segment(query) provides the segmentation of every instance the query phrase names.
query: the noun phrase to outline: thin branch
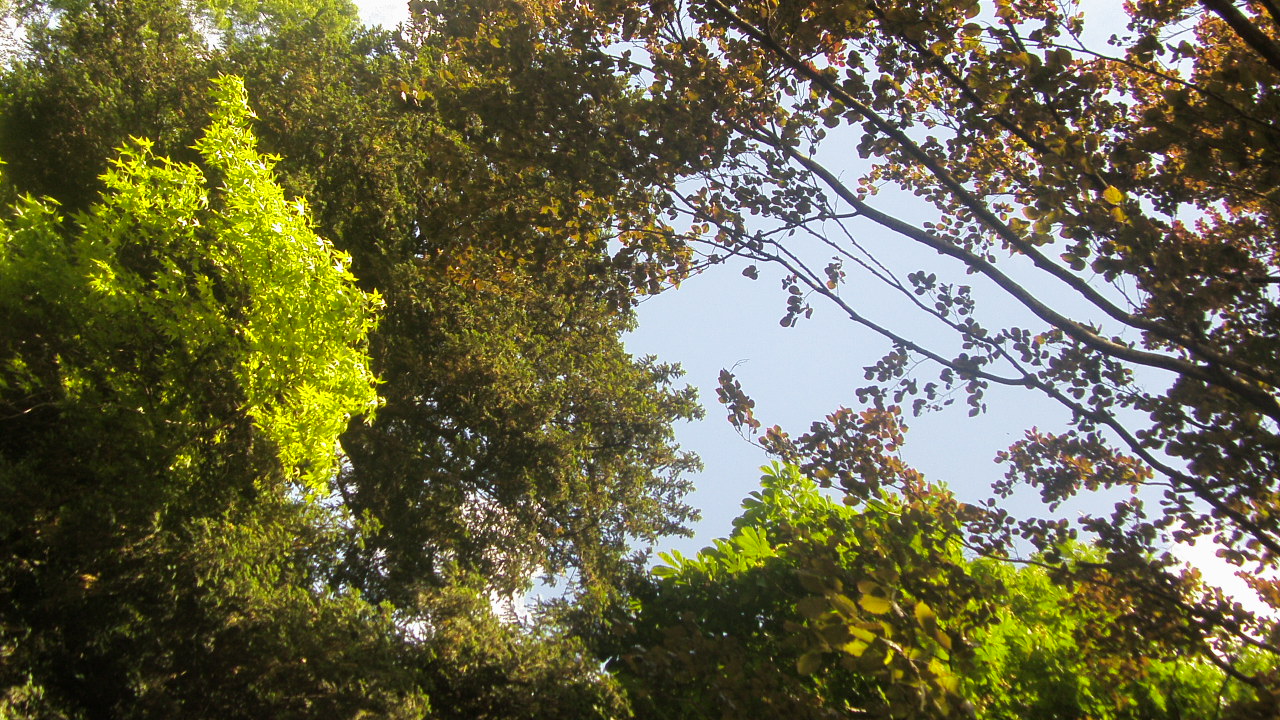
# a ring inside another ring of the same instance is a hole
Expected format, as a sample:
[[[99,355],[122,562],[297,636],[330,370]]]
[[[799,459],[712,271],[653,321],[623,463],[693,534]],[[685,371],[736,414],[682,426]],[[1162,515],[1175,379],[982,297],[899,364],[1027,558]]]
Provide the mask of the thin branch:
[[[923,244],[940,253],[958,260],[990,279],[1038,317],[1083,344],[1109,356],[1137,364],[1166,370],[1198,379],[1208,384],[1230,390],[1273,419],[1280,420],[1280,407],[1271,395],[1245,383],[1234,376],[1216,373],[1183,359],[1140,350],[1108,340],[1084,325],[1062,315],[1040,301],[1036,296],[999,270],[994,264],[974,253],[878,210],[860,199],[826,168],[779,139],[741,127],[742,132],[788,155],[812,173],[820,178],[861,215],[889,229]]]
[[[723,13],[734,27],[780,58],[786,65],[862,116],[878,130],[891,138],[911,157],[927,169],[953,196],[1005,242],[1032,260],[1035,266],[1066,284],[1107,315],[1124,324],[1143,330],[1185,349],[1211,363],[1251,376],[1257,371],[1240,363],[1159,322],[1129,313],[1118,307],[1083,280],[1050,260],[998,218],[932,157],[902,131],[835,83],[812,65],[799,59],[770,36],[741,17],[720,0],[706,1]],[[1206,375],[1204,370],[1183,361],[1185,367],[1195,369],[1196,376],[1212,385],[1227,387],[1249,401],[1267,416],[1280,420],[1280,406],[1275,399],[1224,373],[1215,373],[1221,378]],[[1085,329],[1068,320],[1079,332]],[[794,153],[791,147],[777,148]]]

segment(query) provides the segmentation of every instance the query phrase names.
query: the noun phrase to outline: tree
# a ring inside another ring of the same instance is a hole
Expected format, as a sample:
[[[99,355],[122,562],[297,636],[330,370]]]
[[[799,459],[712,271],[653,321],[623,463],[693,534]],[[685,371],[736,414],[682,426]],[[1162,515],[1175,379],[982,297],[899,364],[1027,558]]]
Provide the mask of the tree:
[[[834,504],[792,466],[766,468],[762,490],[749,496],[732,535],[690,559],[673,553],[654,571],[659,580],[637,592],[619,639],[612,639],[613,668],[636,697],[637,710],[645,717],[746,717],[764,715],[811,718],[877,715],[944,716],[962,710],[957,669],[965,663],[967,629],[990,611],[965,566],[944,506],[955,502],[921,485],[911,498],[883,495],[858,508]]]
[[[981,559],[971,564],[972,572],[993,591],[999,605],[993,622],[975,635],[974,671],[965,679],[963,693],[977,705],[979,716],[993,718],[1058,718],[1081,717],[1116,718],[1247,717],[1266,712],[1253,687],[1231,676],[1206,658],[1174,653],[1157,638],[1147,638],[1142,654],[1114,653],[1113,646],[1095,641],[1117,626],[1116,608],[1095,595],[1087,584],[1071,588],[1057,582],[1044,567]],[[1274,660],[1265,653],[1238,643],[1218,650],[1231,654],[1237,667],[1251,674],[1274,670]],[[1095,549],[1075,546],[1064,549],[1071,562],[1095,562],[1101,557]]]
[[[636,569],[636,551],[691,518],[681,473],[697,462],[672,443],[671,422],[698,413],[691,391],[673,387],[678,369],[625,354],[617,335],[631,324],[633,293],[659,287],[682,272],[684,250],[654,231],[644,176],[660,171],[642,161],[620,176],[612,159],[628,150],[608,137],[573,138],[579,156],[560,151],[589,118],[621,112],[632,99],[584,48],[542,41],[559,27],[482,22],[489,17],[538,19],[537,4],[453,7],[439,17],[421,17],[413,35],[365,31],[346,2],[153,2],[19,4],[29,41],[0,73],[0,154],[10,158],[10,187],[52,197],[36,204],[76,218],[101,206],[112,151],[132,137],[150,137],[146,160],[222,181],[222,173],[191,149],[209,107],[205,83],[225,70],[247,75],[261,148],[274,154],[275,194],[307,196],[314,233],[348,254],[356,285],[343,288],[347,298],[377,291],[385,302],[366,349],[384,401],[373,418],[354,408],[328,414],[269,399],[275,387],[261,386],[261,413],[245,416],[232,358],[192,356],[185,366],[162,351],[181,340],[236,343],[247,333],[205,333],[209,324],[237,322],[247,288],[218,281],[224,259],[199,242],[177,261],[181,273],[215,278],[196,288],[231,309],[215,312],[196,303],[168,309],[163,328],[126,317],[94,322],[129,351],[92,353],[94,374],[129,381],[130,391],[159,400],[187,397],[192,425],[166,423],[161,413],[130,414],[130,403],[77,406],[88,426],[77,432],[35,393],[35,380],[14,379],[15,408],[2,443],[25,463],[4,481],[35,496],[12,509],[21,527],[4,536],[4,572],[15,579],[3,614],[4,713],[34,716],[176,715],[538,717],[617,716],[623,699],[575,640],[556,628],[498,622],[487,598],[527,587],[535,572],[565,573],[584,596],[606,598]],[[73,311],[99,312],[98,303],[64,303],[52,283],[41,307],[24,305],[34,285],[12,295],[2,341],[25,352],[48,342],[43,369],[53,374],[66,347],[81,341]],[[193,234],[204,243],[212,214],[145,214],[158,200],[149,195],[138,215],[154,245],[124,259],[145,279]],[[341,358],[299,351],[282,354],[285,387]],[[286,318],[255,339],[303,335],[327,324],[318,301],[311,316]],[[342,463],[302,455],[332,451],[334,438],[299,433],[344,422]],[[93,490],[50,520],[40,508],[61,507],[71,476]],[[281,277],[253,288],[265,297],[312,284]],[[530,58],[490,53],[509,38],[525,43]],[[401,91],[401,78],[432,80],[431,93]],[[71,233],[73,221],[49,219],[50,236]],[[598,99],[571,112],[565,97]],[[92,480],[112,473],[130,480],[113,485]],[[165,531],[147,534],[161,507]],[[153,189],[162,200],[181,182]],[[133,216],[119,211],[119,236]],[[201,452],[186,460],[182,441]],[[83,456],[75,473],[62,463]],[[68,534],[53,538],[44,521]]]
[[[1112,646],[1091,644],[1100,629],[1116,625],[1116,608],[1090,601],[1087,585],[1071,589],[1055,584],[1043,568],[987,559],[965,560],[956,503],[947,490],[916,482],[904,496],[885,493],[865,503],[847,504],[833,500],[794,466],[767,466],[761,488],[746,499],[732,534],[689,559],[672,552],[618,620],[619,635],[605,639],[613,670],[632,694],[638,717],[836,717],[1163,718],[1247,715],[1256,691],[1202,658],[1173,656],[1158,638],[1147,639],[1139,654],[1114,653]],[[1238,645],[1244,668],[1266,670],[1266,655]],[[1091,562],[1099,554],[1091,548],[1062,548],[1072,562]]]
[[[198,143],[200,166],[154,156],[150,141],[135,140],[104,177],[105,193],[84,211],[64,220],[53,201],[18,196],[0,231],[0,317],[4,317],[0,477],[8,501],[0,520],[4,589],[0,596],[0,711],[7,717],[607,717],[622,712],[622,698],[575,641],[549,629],[532,632],[498,619],[490,605],[490,578],[462,578],[404,608],[373,602],[356,588],[333,583],[353,535],[367,522],[340,501],[338,439],[354,415],[368,416],[376,403],[367,345],[378,297],[357,288],[346,255],[315,234],[304,203],[286,197],[248,127],[250,113],[242,83],[223,78],[210,128]]]
[[[0,482],[4,486],[2,632],[6,713],[73,717],[297,715],[308,708],[346,714],[416,703],[413,684],[368,684],[395,663],[393,618],[349,592],[317,591],[312,557],[333,552],[343,514],[324,507],[338,463],[337,440],[350,416],[369,413],[377,403],[366,345],[377,297],[356,289],[344,255],[314,234],[303,203],[286,199],[247,127],[250,112],[239,80],[220,79],[210,126],[197,144],[202,167],[156,157],[143,139],[122,151],[104,177],[100,201],[65,219],[54,202],[25,195],[12,199],[0,230],[0,312],[6,329],[0,345]]]
[[[689,392],[673,386],[677,369],[626,355],[617,336],[631,324],[633,295],[680,275],[684,253],[654,230],[647,183],[662,172],[651,162],[627,161],[628,147],[592,128],[635,103],[592,48],[565,43],[575,24],[554,24],[539,4],[501,3],[422,7],[413,26],[398,34],[360,29],[348,2],[183,4],[158,0],[144,3],[97,3],[60,10],[55,23],[31,21],[33,42],[6,74],[3,141],[18,188],[51,194],[72,209],[93,195],[96,156],[133,134],[157,137],[159,151],[182,158],[198,112],[200,79],[225,70],[248,76],[264,147],[281,155],[281,184],[313,202],[318,231],[352,256],[355,275],[387,302],[370,346],[386,407],[371,424],[355,421],[343,441],[349,455],[339,488],[352,514],[365,518],[333,580],[408,608],[419,592],[478,575],[505,593],[526,586],[537,572],[570,576],[605,593],[616,575],[630,572],[632,547],[681,530],[693,512],[679,500],[688,487],[681,474],[697,462],[673,444],[669,424],[699,412]],[[220,43],[209,44],[200,28],[215,29]],[[76,176],[47,173],[65,164]]]
[[[575,25],[557,23],[537,6],[497,2],[447,6],[436,13],[427,4],[395,47],[385,37],[380,51],[396,57],[338,58],[361,69],[326,68],[325,43],[308,40],[243,48],[232,57],[266,66],[255,77],[272,77],[271,67],[314,67],[315,74],[294,73],[283,86],[261,88],[273,107],[267,130],[326,204],[325,223],[356,258],[357,271],[388,298],[386,317],[373,347],[388,403],[372,427],[354,427],[347,441],[353,461],[342,483],[353,508],[377,518],[381,530],[354,548],[350,579],[376,595],[408,604],[419,589],[447,582],[452,567],[477,572],[505,593],[526,586],[534,572],[571,575],[596,594],[627,570],[630,543],[680,531],[692,511],[679,500],[688,487],[680,475],[697,462],[672,444],[670,423],[699,413],[689,392],[672,387],[677,369],[627,355],[617,337],[630,325],[633,293],[655,287],[669,272],[679,275],[682,259],[651,226],[646,182],[653,165],[639,164],[619,175],[627,149],[592,127],[628,107],[623,82],[602,71],[604,57],[558,39]],[[347,77],[366,82],[352,93]],[[316,127],[332,130],[317,143]]]
[[[994,487],[1003,496],[1021,483],[1037,488],[1050,509],[1087,490],[1118,488],[1136,491],[1113,511],[1073,522],[1055,517],[1012,519],[994,501],[966,517],[974,549],[996,557],[1015,552],[1014,538],[1026,538],[1056,563],[1055,547],[1081,531],[1097,539],[1103,558],[1077,567],[1076,580],[1105,583],[1134,610],[1122,617],[1143,638],[1183,627],[1189,650],[1236,673],[1212,648],[1224,636],[1276,654],[1276,623],[1210,593],[1190,598],[1166,542],[1212,539],[1273,608],[1280,596],[1261,570],[1274,567],[1280,547],[1277,522],[1275,316],[1274,94],[1279,14],[1271,2],[1137,2],[1127,5],[1129,28],[1105,47],[1088,45],[1085,18],[1070,5],[1034,0],[821,3],[694,0],[683,3],[595,3],[643,53],[616,53],[620,70],[636,73],[654,97],[683,98],[712,163],[666,189],[674,212],[684,214],[713,257],[735,256],[783,268],[789,297],[783,325],[800,321],[820,299],[893,346],[867,373],[859,399],[875,408],[930,411],[964,397],[972,414],[985,411],[984,391],[996,385],[1039,393],[1071,412],[1071,427],[1058,432],[1032,430],[1000,457],[1008,472]],[[840,412],[798,439],[771,432],[762,442],[818,478],[863,498],[881,482],[850,465],[849,414]],[[844,289],[876,280],[916,319],[877,319]],[[943,257],[927,267],[896,266],[889,254],[868,252],[864,239],[879,232]],[[740,388],[727,376],[721,394],[742,427],[759,426]],[[887,185],[914,195],[910,218],[886,212],[875,194]],[[827,160],[855,154],[868,161],[856,174]],[[1280,685],[1273,675],[1248,679],[1269,693]]]

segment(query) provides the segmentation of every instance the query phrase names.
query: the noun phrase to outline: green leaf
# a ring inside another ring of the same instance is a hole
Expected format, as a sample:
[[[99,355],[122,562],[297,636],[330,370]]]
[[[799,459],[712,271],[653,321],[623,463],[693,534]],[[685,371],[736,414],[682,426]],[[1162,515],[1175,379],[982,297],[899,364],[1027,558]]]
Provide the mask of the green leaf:
[[[872,595],[862,595],[858,602],[861,607],[869,613],[878,615],[889,613],[893,606],[890,600],[880,597]]]

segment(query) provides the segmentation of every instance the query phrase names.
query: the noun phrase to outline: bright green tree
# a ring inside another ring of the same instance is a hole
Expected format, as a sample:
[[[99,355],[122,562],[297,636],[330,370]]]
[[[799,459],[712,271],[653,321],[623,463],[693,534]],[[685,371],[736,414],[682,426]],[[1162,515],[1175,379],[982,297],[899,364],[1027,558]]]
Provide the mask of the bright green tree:
[[[1254,717],[1257,691],[1203,658],[1183,657],[1159,639],[1147,639],[1136,653],[1119,653],[1096,638],[1117,630],[1118,609],[1085,585],[1070,590],[1051,579],[1052,567],[1035,558],[1025,564],[965,557],[959,507],[945,490],[919,484],[904,497],[884,493],[864,503],[840,503],[792,465],[766,467],[761,489],[747,497],[732,534],[691,557],[669,554],[651,582],[640,587],[602,646],[614,656],[609,666],[631,693],[639,718],[799,717],[966,717],[1035,720],[1078,718],[1170,720],[1185,717]],[[1240,644],[1218,650],[1237,654],[1237,664],[1253,673],[1268,671],[1266,654]],[[1096,564],[1102,554],[1090,548],[1062,548],[1071,563]]]
[[[963,714],[967,704],[960,691],[961,678],[972,657],[971,635],[992,613],[990,590],[973,577],[961,553],[954,501],[945,492],[919,484],[911,496],[883,494],[855,507],[834,502],[793,466],[766,468],[762,490],[748,497],[731,538],[720,540],[693,558],[664,554],[669,565],[656,568],[657,582],[638,591],[616,642],[612,667],[636,696],[637,710],[645,717],[749,717],[768,715],[804,718],[878,716],[940,717]]]
[[[965,678],[963,693],[976,705],[979,717],[1006,720],[1029,718],[1161,718],[1256,717],[1267,712],[1254,689],[1205,658],[1178,653],[1150,638],[1141,652],[1119,654],[1097,639],[1117,630],[1118,609],[1109,597],[1096,597],[1087,585],[1069,589],[1050,576],[1054,568],[1036,564],[1020,565],[992,560],[975,560],[971,571],[993,589],[997,608],[994,621],[975,635],[974,671]],[[1246,673],[1263,673],[1275,666],[1266,654],[1244,644],[1219,647]],[[1087,548],[1071,548],[1066,554],[1077,564],[1098,563],[1102,554]]]
[[[0,228],[0,424],[0,484],[4,488],[1,620],[6,714],[74,717],[295,716],[311,707],[345,715],[415,702],[413,686],[371,682],[394,664],[395,627],[387,614],[349,593],[317,590],[311,556],[333,553],[343,515],[325,506],[340,459],[336,440],[350,416],[372,412],[377,400],[366,348],[377,298],[356,288],[346,257],[314,233],[304,203],[286,198],[248,128],[250,112],[239,80],[219,79],[210,124],[197,145],[201,166],[156,157],[143,139],[121,151],[104,177],[100,200],[67,218],[54,202],[24,195],[11,200]]]

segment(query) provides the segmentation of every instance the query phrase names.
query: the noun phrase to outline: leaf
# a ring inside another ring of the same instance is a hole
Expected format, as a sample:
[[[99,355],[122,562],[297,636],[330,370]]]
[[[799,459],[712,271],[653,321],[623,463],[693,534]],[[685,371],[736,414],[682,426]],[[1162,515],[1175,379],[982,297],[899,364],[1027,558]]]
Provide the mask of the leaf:
[[[820,650],[810,650],[799,657],[796,662],[796,668],[798,673],[803,676],[808,676],[813,674],[822,666],[823,660],[823,652]]]
[[[864,579],[857,582],[856,586],[859,592],[863,594],[882,594],[882,589],[880,585],[873,581]]]
[[[845,653],[854,657],[861,657],[865,652],[869,646],[869,642],[861,640],[854,640],[840,646],[840,650]]]
[[[817,620],[829,610],[829,606],[825,598],[818,596],[807,596],[796,603],[797,612],[807,619],[812,620]]]
[[[806,591],[816,594],[823,594],[826,590],[826,586],[821,577],[811,572],[805,571],[800,571],[798,575],[801,585]]]
[[[948,651],[952,650],[953,646],[953,642],[949,633],[940,629],[935,634],[935,639]]]
[[[842,594],[831,594],[828,598],[831,605],[840,613],[846,617],[853,618],[858,617],[858,612],[857,605],[849,598]]]
[[[859,605],[869,613],[878,615],[889,613],[893,606],[892,602],[888,599],[872,595],[864,595],[859,598]]]
[[[866,627],[862,625],[852,625],[848,626],[848,632],[856,638],[869,643],[876,639],[878,636]]]
[[[936,623],[936,614],[924,601],[916,602],[914,613],[917,622],[924,626],[927,623]]]
[[[826,645],[833,647],[838,647],[850,640],[850,633],[846,626],[839,624],[832,624],[821,629],[819,635]]]

